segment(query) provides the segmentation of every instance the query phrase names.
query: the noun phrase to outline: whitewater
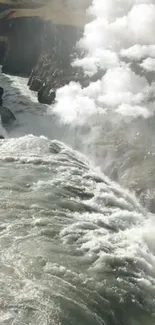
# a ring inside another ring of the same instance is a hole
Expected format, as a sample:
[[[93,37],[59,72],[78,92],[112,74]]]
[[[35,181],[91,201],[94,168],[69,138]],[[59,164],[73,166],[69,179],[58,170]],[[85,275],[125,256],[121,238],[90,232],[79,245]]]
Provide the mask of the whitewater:
[[[93,76],[99,72],[100,78],[85,88],[72,82],[57,91],[56,102],[53,106],[41,105],[37,102],[36,95],[27,88],[27,79],[0,74],[0,85],[5,88],[4,104],[12,110],[18,120],[11,127],[4,129],[1,125],[0,132],[5,136],[5,140],[0,140],[0,325],[17,325],[154,325],[155,321],[155,203],[154,199],[155,179],[155,119],[154,115],[155,99],[155,6],[152,0],[94,0],[87,13],[90,21],[85,27],[83,38],[76,44],[81,54],[72,64],[83,69],[86,75]]]

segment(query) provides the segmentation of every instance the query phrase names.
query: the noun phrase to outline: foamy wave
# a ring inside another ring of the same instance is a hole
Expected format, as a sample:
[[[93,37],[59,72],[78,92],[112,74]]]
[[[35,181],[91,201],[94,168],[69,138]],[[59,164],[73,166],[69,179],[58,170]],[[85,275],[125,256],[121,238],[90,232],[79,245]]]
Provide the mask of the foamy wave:
[[[3,287],[0,293],[0,305],[4,301],[6,292],[5,308],[0,316],[1,323],[7,319],[8,324],[23,322],[28,312],[32,324],[45,324],[49,322],[55,324],[72,324],[73,318],[75,324],[116,324],[120,321],[131,325],[135,320],[142,321],[142,317],[148,322],[153,320],[152,309],[154,309],[154,282],[155,250],[153,238],[154,228],[154,221],[152,217],[140,204],[134,195],[121,187],[91,165],[84,156],[75,151],[58,141],[51,141],[44,137],[37,137],[29,135],[18,139],[11,139],[3,140],[0,149],[1,164],[0,175],[1,182],[0,186],[1,196],[0,206],[1,218],[0,230],[1,266],[0,279]],[[13,160],[5,160],[9,155]],[[35,164],[36,159],[41,162]],[[18,313],[13,312],[18,309]],[[119,307],[119,315],[117,311]]]

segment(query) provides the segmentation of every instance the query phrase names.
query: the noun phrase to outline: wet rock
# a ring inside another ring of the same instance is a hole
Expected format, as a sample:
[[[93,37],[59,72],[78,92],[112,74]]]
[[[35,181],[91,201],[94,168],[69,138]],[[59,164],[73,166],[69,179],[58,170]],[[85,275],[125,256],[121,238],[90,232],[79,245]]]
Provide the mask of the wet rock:
[[[38,92],[38,101],[43,104],[52,104],[55,99],[55,93],[57,89],[67,84],[72,81],[78,81],[75,69],[70,65],[73,59],[72,55],[74,55],[76,51],[74,46],[81,35],[81,31],[75,27],[71,26],[56,26],[50,22],[46,22],[44,25],[44,30],[42,39],[43,41],[42,51],[37,62],[33,69],[28,82],[28,85],[32,91],[32,89]],[[42,80],[42,87],[39,89],[37,89],[41,83],[40,81],[36,83],[36,80]]]
[[[0,115],[2,124],[4,127],[8,125],[11,125],[16,119],[14,115],[9,108],[2,106],[0,106]]]
[[[56,94],[54,90],[50,90],[49,86],[47,85],[43,85],[39,91],[38,94],[38,99],[39,103],[45,104],[49,105],[53,103],[56,97]]]
[[[4,136],[0,135],[0,139],[5,139]]]
[[[38,78],[34,77],[32,77],[29,88],[31,89],[29,90],[35,91],[39,91],[43,84],[42,80]]]
[[[3,97],[4,91],[3,87],[0,87],[0,106],[2,106],[3,102],[2,95]]]
[[[49,52],[48,54],[43,53],[40,57],[37,63],[32,72],[28,82],[30,89],[36,91],[42,81],[42,86],[38,92],[38,101],[43,104],[52,104],[55,99],[55,94],[56,90],[72,82],[79,82],[83,88],[89,86],[91,80],[89,77],[85,76],[83,70],[73,67],[69,59],[63,58],[60,62],[60,58],[55,54]]]
[[[52,55],[46,53],[42,53],[39,58],[39,59],[37,63],[33,69],[31,73],[30,77],[28,81],[28,86],[30,87],[33,82],[33,80],[41,80],[42,82],[42,86],[45,82],[47,85],[47,80],[49,77],[49,80],[52,73],[51,68],[52,65],[53,67],[53,59]],[[39,90],[38,88],[37,92]]]

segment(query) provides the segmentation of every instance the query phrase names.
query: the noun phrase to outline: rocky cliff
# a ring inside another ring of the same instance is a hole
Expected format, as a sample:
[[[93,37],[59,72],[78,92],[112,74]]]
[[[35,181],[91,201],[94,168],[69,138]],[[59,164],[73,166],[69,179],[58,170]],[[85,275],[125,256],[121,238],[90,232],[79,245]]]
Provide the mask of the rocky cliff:
[[[86,16],[85,12],[91,0],[79,0],[78,5],[76,0],[28,0],[22,1],[0,0],[0,64],[2,64],[2,72],[9,74],[30,76],[28,84],[32,90],[39,91],[38,98],[40,102],[47,103],[52,102],[54,97],[50,91],[52,88],[52,93],[58,87],[71,81],[81,77],[77,73],[70,65],[72,57],[76,53],[75,46],[76,42],[79,38],[83,30],[84,23],[86,22]]]

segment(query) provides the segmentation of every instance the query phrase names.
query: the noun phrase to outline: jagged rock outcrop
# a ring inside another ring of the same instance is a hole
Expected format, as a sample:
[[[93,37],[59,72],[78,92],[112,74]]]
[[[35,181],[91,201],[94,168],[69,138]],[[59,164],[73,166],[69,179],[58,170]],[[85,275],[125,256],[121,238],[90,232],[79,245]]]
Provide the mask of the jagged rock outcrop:
[[[38,92],[38,99],[40,103],[50,104],[54,102],[55,97],[55,93],[56,89],[67,84],[71,81],[83,81],[83,85],[86,80],[83,76],[78,73],[76,69],[71,66],[71,64],[73,57],[76,53],[76,47],[75,49],[76,42],[80,37],[83,31],[71,26],[54,26],[51,22],[45,23],[42,39],[42,46],[43,50],[36,64],[33,69],[29,79],[28,84],[31,90]]]
[[[37,63],[32,72],[28,81],[28,85],[31,90],[38,92],[38,99],[40,103],[48,104],[52,104],[55,98],[55,94],[57,89],[66,85],[70,83],[71,81],[80,83],[83,88],[89,86],[90,82],[94,82],[101,78],[105,72],[100,70],[95,74],[91,77],[85,75],[82,69],[71,66],[72,56],[65,56],[60,61],[60,57],[57,56],[56,53],[52,54],[42,53]]]

